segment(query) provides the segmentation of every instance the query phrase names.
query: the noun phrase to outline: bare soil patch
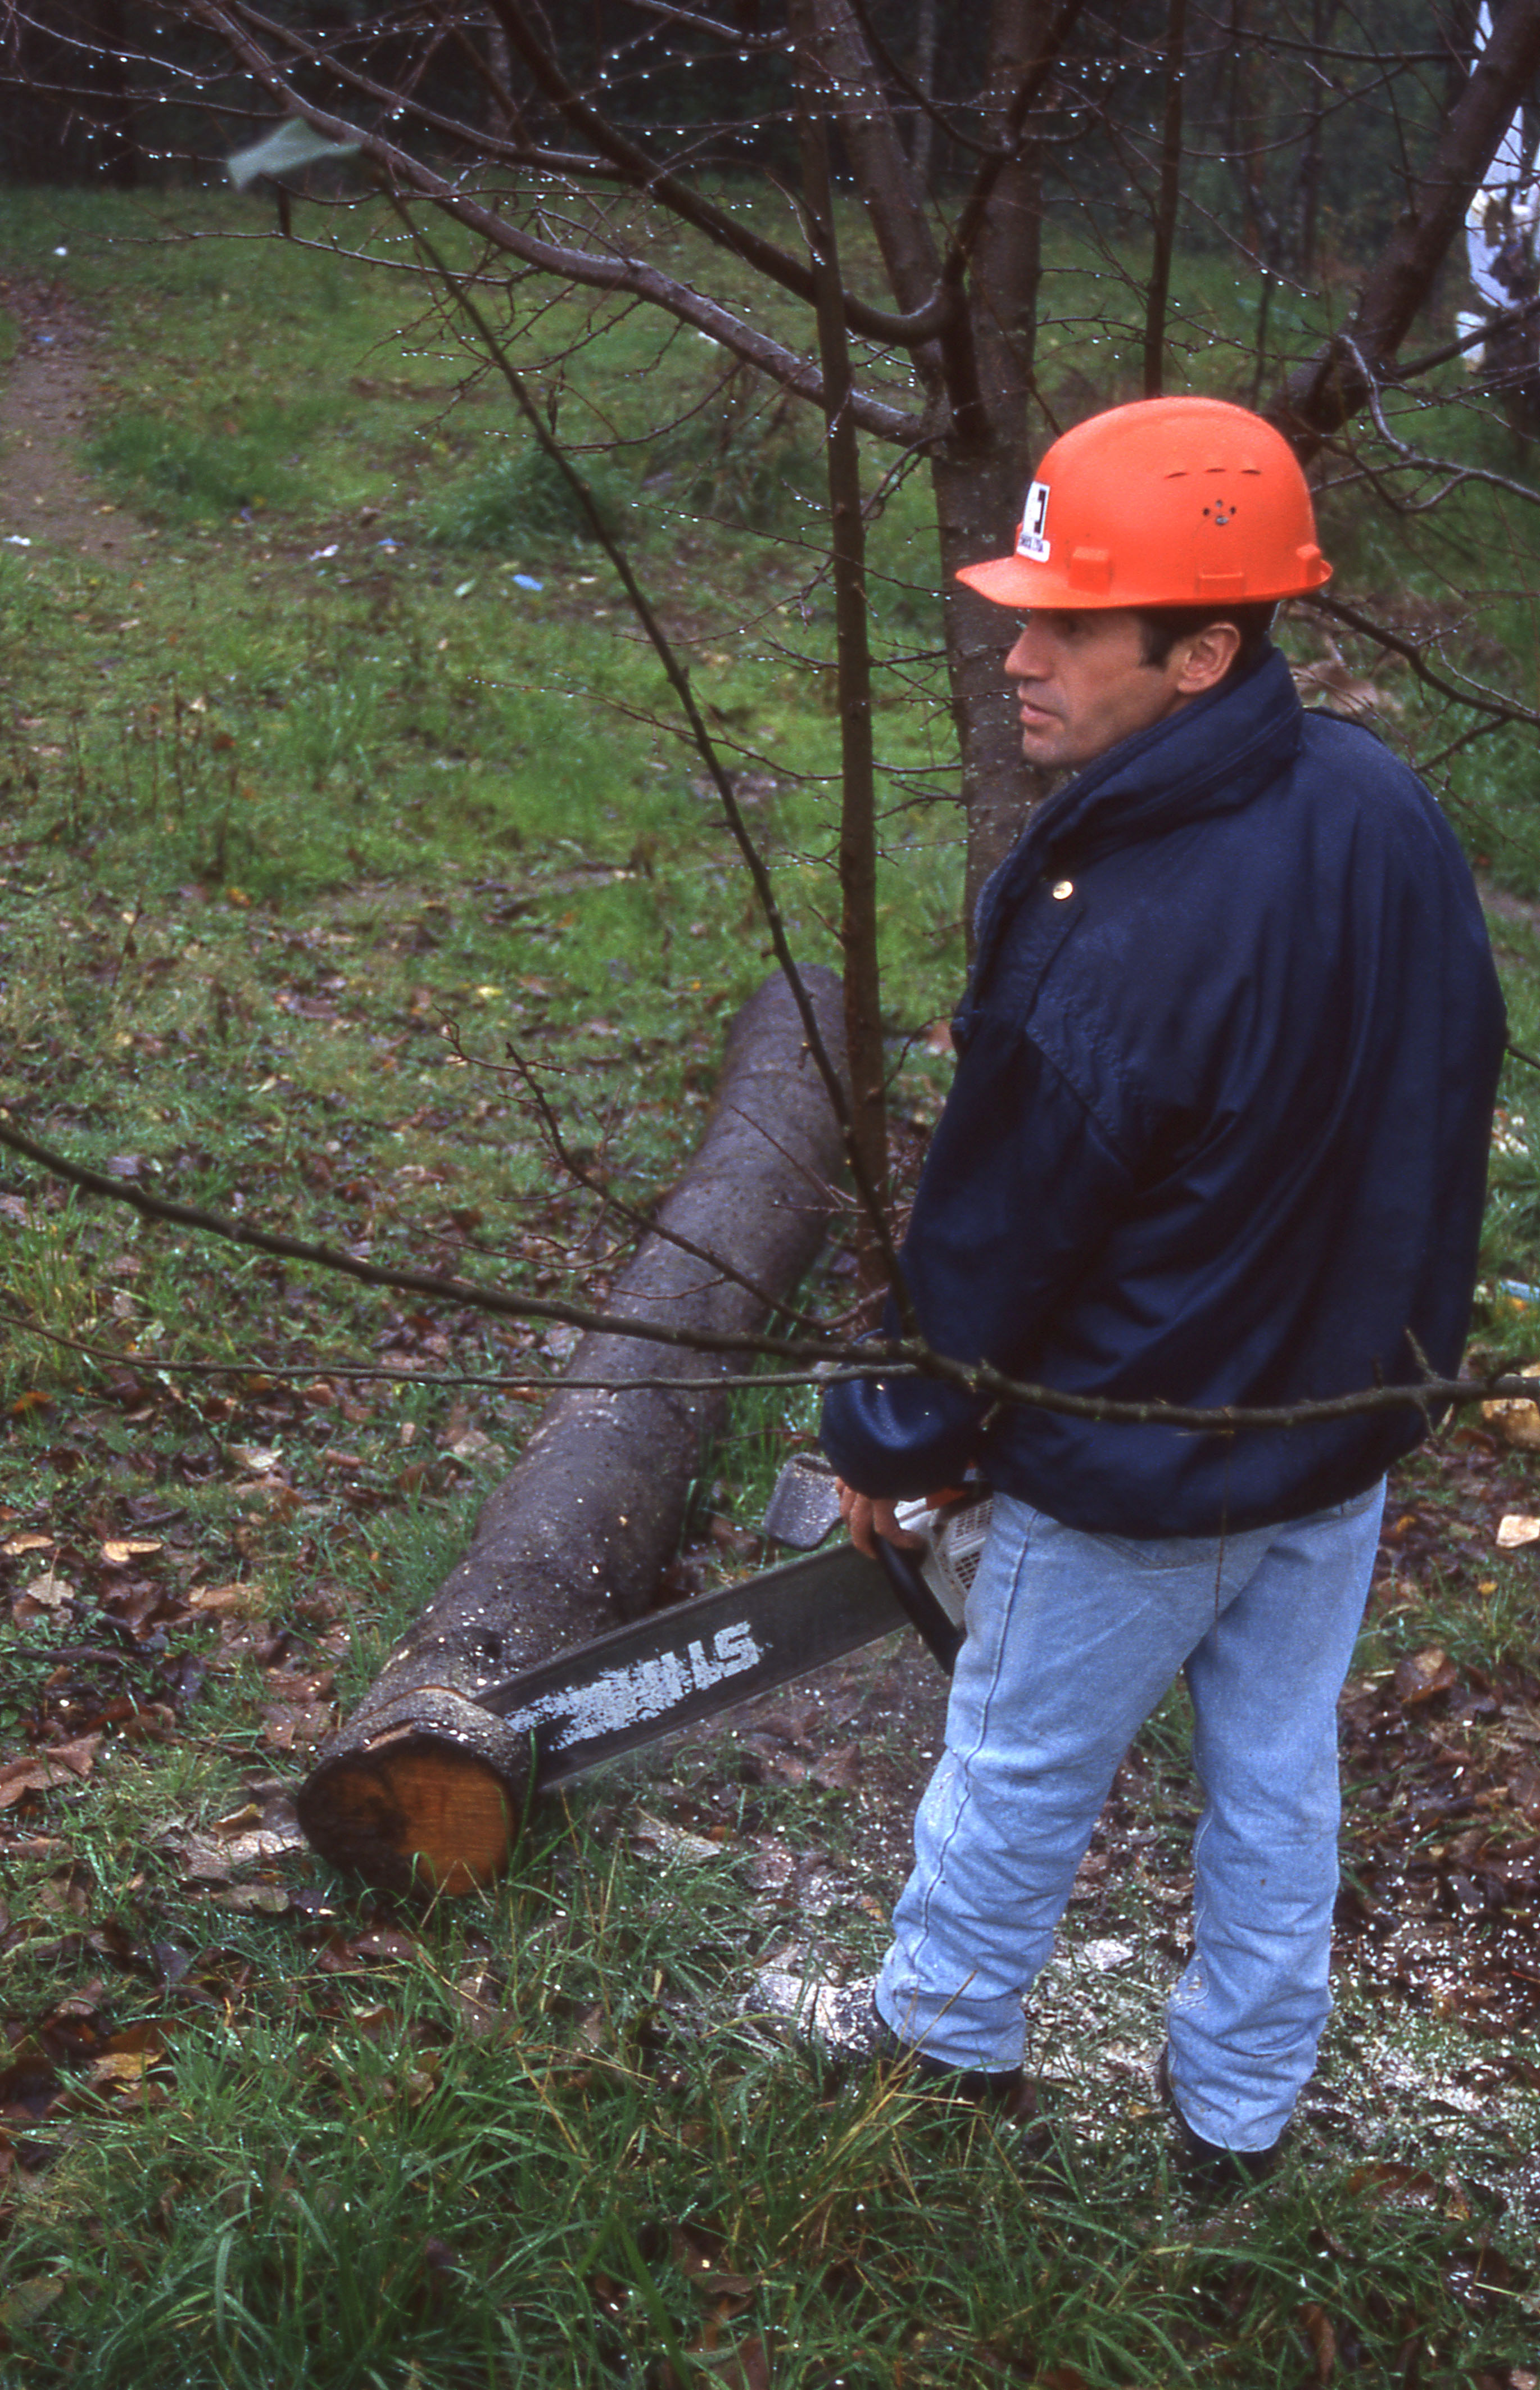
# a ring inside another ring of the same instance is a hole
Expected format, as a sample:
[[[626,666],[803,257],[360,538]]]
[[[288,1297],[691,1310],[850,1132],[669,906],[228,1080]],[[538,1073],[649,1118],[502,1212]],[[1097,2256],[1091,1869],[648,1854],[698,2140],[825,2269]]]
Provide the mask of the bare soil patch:
[[[136,519],[103,499],[80,461],[79,442],[89,415],[101,336],[85,308],[54,286],[0,281],[0,304],[18,325],[22,342],[0,390],[0,433],[4,440],[4,473],[0,477],[0,538],[66,547],[89,559],[121,565],[140,559],[148,534]]]

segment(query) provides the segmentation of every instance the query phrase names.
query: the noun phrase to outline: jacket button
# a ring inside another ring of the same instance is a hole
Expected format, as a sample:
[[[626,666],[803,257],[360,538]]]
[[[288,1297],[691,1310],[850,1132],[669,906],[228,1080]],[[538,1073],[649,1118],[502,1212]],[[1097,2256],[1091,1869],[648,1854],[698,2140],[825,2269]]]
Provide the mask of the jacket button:
[[[1051,894],[1055,900],[1064,901],[1073,894],[1073,882],[1068,879],[1059,880],[1052,886]]]

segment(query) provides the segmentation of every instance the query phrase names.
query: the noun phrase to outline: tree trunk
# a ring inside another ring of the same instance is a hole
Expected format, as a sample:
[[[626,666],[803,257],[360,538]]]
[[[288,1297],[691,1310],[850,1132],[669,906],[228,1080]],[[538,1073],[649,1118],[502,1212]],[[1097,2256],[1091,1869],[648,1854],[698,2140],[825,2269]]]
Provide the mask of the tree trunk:
[[[361,1705],[324,1747],[299,1799],[300,1822],[327,1858],[390,1889],[423,1885],[458,1891],[493,1878],[506,1859],[527,1797],[529,1754],[512,1728],[476,1703],[476,1691],[643,1613],[677,1543],[704,1446],[722,1420],[724,1357],[615,1336],[588,1336],[577,1346],[568,1375],[604,1381],[604,1392],[568,1387],[551,1402],[517,1467],[482,1506],[469,1550],[395,1650]],[[754,1330],[809,1266],[826,1229],[829,1185],[841,1169],[841,1137],[789,990],[777,977],[734,1021],[714,1112],[697,1158],[658,1214],[659,1227],[716,1257],[721,1267],[652,1233],[615,1289],[614,1310],[713,1331]],[[828,1050],[840,1058],[841,985],[835,973],[817,968],[805,974]],[[669,1387],[627,1387],[636,1379],[670,1379]]]
[[[945,601],[947,662],[961,752],[963,802],[969,817],[964,917],[970,954],[978,897],[988,876],[1012,847],[1046,782],[1021,761],[1018,713],[1000,666],[1013,637],[1013,617],[959,587],[952,577],[959,565],[1010,549],[1041,432],[1031,418],[1041,253],[1042,160],[1039,145],[1027,138],[998,179],[975,255],[969,299],[985,435],[977,444],[948,443],[931,465]],[[985,134],[1000,141],[1010,105],[1039,57],[1053,14],[1049,0],[995,0],[991,33]]]
[[[494,140],[507,140],[513,132],[517,120],[517,110],[512,95],[512,55],[505,29],[495,15],[489,12],[485,19],[485,30],[488,65],[495,89],[488,93],[486,106],[488,130]]]
[[[1313,0],[1311,32],[1312,50],[1306,112],[1306,134],[1301,148],[1295,195],[1295,268],[1306,281],[1314,276],[1316,265],[1326,115],[1326,96],[1331,87],[1320,53],[1332,37],[1339,0]]]
[[[1041,156],[1029,139],[998,176],[972,262],[965,339],[976,393],[967,434],[940,443],[930,458],[943,585],[947,669],[961,752],[961,790],[968,824],[965,909],[969,943],[977,898],[985,878],[1013,844],[1043,781],[1021,763],[1016,711],[999,667],[1009,640],[1007,616],[954,583],[957,567],[1009,547],[1036,443],[1029,415],[1040,261]],[[920,307],[934,289],[942,266],[924,198],[901,142],[881,80],[848,0],[812,0],[820,32],[820,62],[834,90],[842,135],[895,298],[905,310]],[[1049,0],[994,0],[986,95],[979,118],[985,139],[1003,140],[1012,102],[1035,67],[1054,12]],[[930,345],[915,353],[916,372],[933,405],[945,397],[939,351]]]
[[[959,745],[967,827],[964,913],[969,955],[979,896],[987,878],[1017,842],[1030,804],[1046,783],[1022,761],[1018,707],[1003,672],[1003,661],[1016,635],[1016,617],[956,583],[957,568],[1010,550],[1026,485],[1026,469],[1016,458],[997,454],[985,468],[974,460],[935,459],[931,474],[943,582],[947,670]]]
[[[936,0],[918,0],[912,70],[913,81],[925,100],[934,100],[937,23]],[[921,188],[929,186],[935,127],[933,118],[922,108],[917,108],[909,147],[910,169]]]
[[[841,790],[839,861],[844,1025],[852,1099],[852,1133],[866,1182],[885,1209],[888,1155],[876,878],[877,820],[864,519],[858,433],[848,405],[852,381],[829,171],[826,96],[814,63],[811,0],[794,0],[789,21],[805,63],[798,78],[798,129],[802,160],[803,202],[815,274],[817,328],[827,419],[824,447],[831,558],[835,591]],[[884,1282],[885,1275],[870,1220],[857,1230],[863,1285],[869,1289]]]
[[[1183,143],[1187,0],[1168,0],[1166,37],[1164,114],[1159,193],[1152,231],[1152,258],[1146,313],[1142,390],[1146,398],[1161,396],[1163,385],[1166,315],[1179,204]]]

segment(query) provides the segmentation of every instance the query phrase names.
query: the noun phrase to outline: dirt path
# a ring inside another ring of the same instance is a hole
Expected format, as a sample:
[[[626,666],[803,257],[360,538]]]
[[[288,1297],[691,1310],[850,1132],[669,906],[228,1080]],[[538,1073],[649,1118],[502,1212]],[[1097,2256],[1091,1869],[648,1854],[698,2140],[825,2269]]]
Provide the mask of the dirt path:
[[[82,558],[110,564],[132,564],[149,553],[146,526],[107,502],[81,465],[79,443],[89,407],[101,337],[83,307],[53,286],[0,282],[0,304],[21,330],[21,344],[0,390],[0,432],[4,439],[4,472],[0,476],[0,538],[69,549]]]

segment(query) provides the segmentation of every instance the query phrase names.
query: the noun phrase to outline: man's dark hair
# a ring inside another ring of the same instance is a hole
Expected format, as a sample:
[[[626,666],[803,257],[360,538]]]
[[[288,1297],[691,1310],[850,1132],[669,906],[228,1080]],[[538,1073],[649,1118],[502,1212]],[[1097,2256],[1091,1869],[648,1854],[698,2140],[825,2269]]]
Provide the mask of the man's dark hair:
[[[1175,642],[1222,621],[1235,625],[1240,636],[1240,646],[1231,668],[1232,675],[1245,671],[1256,661],[1268,636],[1277,609],[1273,601],[1226,605],[1209,604],[1134,610],[1141,628],[1144,664],[1151,666],[1163,666]]]

